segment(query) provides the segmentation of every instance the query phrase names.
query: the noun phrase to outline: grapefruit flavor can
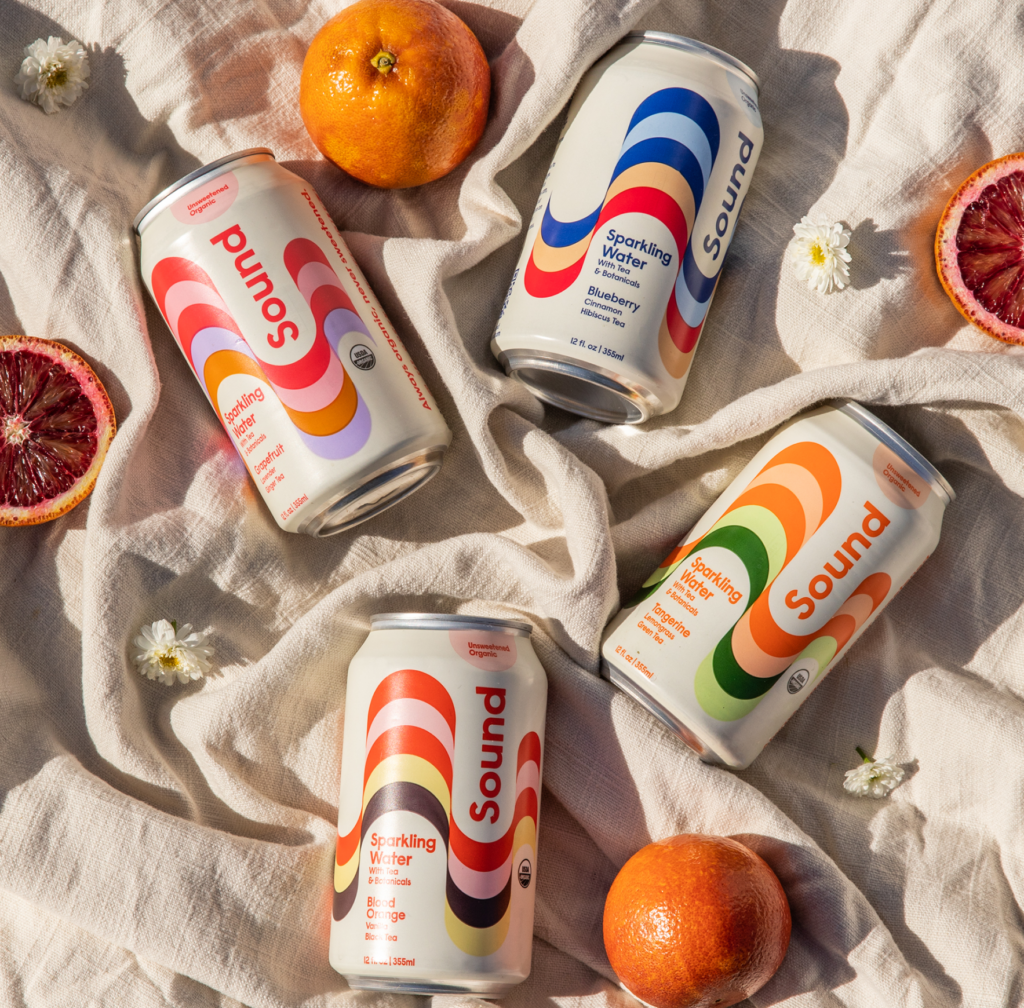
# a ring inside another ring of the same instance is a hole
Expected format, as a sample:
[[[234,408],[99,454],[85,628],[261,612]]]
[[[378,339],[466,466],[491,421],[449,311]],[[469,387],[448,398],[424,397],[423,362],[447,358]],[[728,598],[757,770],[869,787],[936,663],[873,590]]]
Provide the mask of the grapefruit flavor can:
[[[137,216],[133,226],[141,241],[141,269],[145,283],[264,501],[282,530],[324,536],[349,528],[401,500],[435,475],[452,436],[429,392],[313,188],[276,162],[271,151],[259,147],[224,157],[187,175],[153,199]]]
[[[678,406],[706,316],[763,143],[757,77],[745,64],[720,50],[680,36],[650,31],[631,33],[598,61],[579,82],[490,346],[503,367],[542,400],[586,417],[611,423],[639,423]]]
[[[608,625],[602,648],[602,674],[649,709],[708,762],[746,768],[937,546],[945,508],[956,496],[942,475],[911,445],[859,404],[848,402],[820,407],[782,426]]]
[[[401,613],[372,616],[370,634],[349,665],[346,696],[330,961],[352,988],[422,994],[461,992],[496,998],[526,978],[530,972],[537,863],[537,832],[547,687],[546,677],[530,643],[531,626],[516,621],[455,615]]]

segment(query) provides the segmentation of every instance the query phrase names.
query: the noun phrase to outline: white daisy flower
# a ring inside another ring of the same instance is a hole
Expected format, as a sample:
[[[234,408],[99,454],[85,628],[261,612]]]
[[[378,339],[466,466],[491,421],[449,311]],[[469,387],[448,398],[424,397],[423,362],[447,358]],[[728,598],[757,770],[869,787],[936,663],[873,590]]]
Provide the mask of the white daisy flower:
[[[799,280],[807,280],[808,288],[823,293],[829,293],[834,289],[842,289],[849,281],[849,269],[847,264],[851,261],[850,253],[846,249],[852,233],[840,223],[829,224],[815,224],[806,216],[793,228],[795,236],[788,249],[788,257]]]
[[[215,650],[205,643],[207,632],[193,633],[191,625],[186,623],[179,629],[175,621],[159,620],[149,625],[141,627],[139,635],[134,639],[135,648],[132,658],[141,674],[152,680],[156,679],[169,686],[178,681],[184,683],[201,678],[212,668],[209,660]]]
[[[905,775],[903,768],[897,765],[892,757],[874,760],[859,747],[855,749],[862,759],[862,764],[846,772],[843,786],[849,792],[856,795],[877,798],[885,797],[897,786],[901,783]]]
[[[46,42],[40,38],[24,48],[25,58],[14,80],[20,87],[22,98],[39,104],[47,114],[57,113],[62,105],[70,106],[88,86],[86,79],[90,73],[86,51],[78,41],[72,40],[65,44],[61,38],[50,36]]]

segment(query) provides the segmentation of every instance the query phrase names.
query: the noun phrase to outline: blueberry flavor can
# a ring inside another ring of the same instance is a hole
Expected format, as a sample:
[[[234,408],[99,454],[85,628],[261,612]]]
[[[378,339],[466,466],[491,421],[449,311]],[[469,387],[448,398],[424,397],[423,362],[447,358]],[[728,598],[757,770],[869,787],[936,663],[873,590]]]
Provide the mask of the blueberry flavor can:
[[[530,642],[530,625],[516,621],[455,615],[404,613],[372,616],[370,634],[350,663],[347,682],[329,962],[355,989],[430,994],[459,992],[497,998],[527,977],[530,972],[537,865],[537,836],[547,680]]]
[[[278,164],[269,150],[260,147],[227,156],[193,172],[158,195],[136,217],[134,227],[141,240],[141,271],[146,285],[265,503],[282,529],[321,537],[349,528],[403,499],[436,473],[452,436],[433,399],[312,186]]]
[[[756,74],[738,60],[714,48],[680,36],[650,31],[632,33],[600,59],[581,80],[538,201],[491,345],[502,366],[542,400],[586,417],[611,423],[639,423],[678,406],[706,316],[763,143]]]
[[[942,475],[903,438],[858,403],[847,402],[821,407],[787,423],[772,437],[610,623],[602,645],[602,674],[658,716],[706,761],[741,768],[748,766],[937,546],[946,507],[956,496]]]

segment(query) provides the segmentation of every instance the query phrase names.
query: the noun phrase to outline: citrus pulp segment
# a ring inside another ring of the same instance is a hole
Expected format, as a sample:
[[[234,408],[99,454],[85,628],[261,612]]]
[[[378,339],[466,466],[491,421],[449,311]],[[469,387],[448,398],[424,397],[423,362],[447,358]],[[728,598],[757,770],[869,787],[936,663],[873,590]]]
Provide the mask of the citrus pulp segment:
[[[1024,153],[1014,153],[990,162],[979,169],[963,182],[949,201],[940,219],[935,240],[936,266],[941,283],[956,307],[967,320],[995,338],[1011,343],[1024,344]]]
[[[91,492],[116,429],[114,413],[105,390],[93,371],[81,357],[57,342],[25,336],[1,336],[0,341],[0,525],[29,525],[48,521],[69,511]]]

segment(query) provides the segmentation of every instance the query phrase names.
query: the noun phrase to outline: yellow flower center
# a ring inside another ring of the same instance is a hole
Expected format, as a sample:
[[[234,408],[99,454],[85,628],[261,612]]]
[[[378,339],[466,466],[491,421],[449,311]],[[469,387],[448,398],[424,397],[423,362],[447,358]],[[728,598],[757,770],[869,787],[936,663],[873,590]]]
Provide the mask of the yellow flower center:
[[[823,266],[826,261],[826,254],[820,240],[814,242],[809,249],[812,263],[816,266]]]
[[[68,70],[63,64],[58,63],[48,68],[43,78],[43,86],[53,89],[64,87],[68,82]]]
[[[177,671],[182,665],[181,659],[176,648],[164,648],[157,656],[161,668],[166,671]]]

